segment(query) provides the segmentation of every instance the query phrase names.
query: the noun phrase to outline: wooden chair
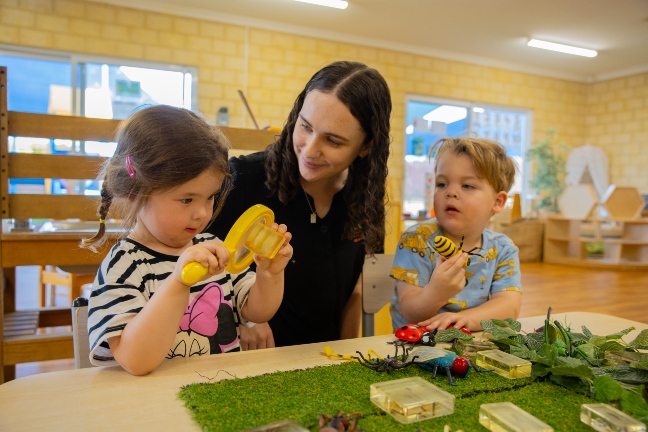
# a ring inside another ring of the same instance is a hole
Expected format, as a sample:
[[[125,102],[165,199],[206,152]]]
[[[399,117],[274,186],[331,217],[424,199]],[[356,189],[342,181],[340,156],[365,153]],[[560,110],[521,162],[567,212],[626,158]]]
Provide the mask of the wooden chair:
[[[2,220],[28,221],[34,219],[91,221],[98,224],[96,211],[100,198],[95,196],[73,195],[10,193],[10,179],[53,179],[90,180],[96,177],[105,158],[71,155],[9,153],[9,137],[30,137],[82,141],[112,141],[119,121],[115,120],[9,112],[7,108],[7,69],[0,66],[0,207]],[[107,243],[98,254],[78,247],[80,239],[89,236],[88,232],[45,233],[12,231],[8,224],[3,223],[0,229],[0,265],[2,272],[0,280],[0,357],[3,366],[0,370],[0,384],[15,377],[15,364],[74,357],[72,331],[39,333],[41,328],[55,326],[71,326],[71,307],[59,308],[49,307],[30,310],[15,310],[15,303],[16,281],[15,268],[19,266],[98,266],[114,241],[119,237],[119,233],[111,234]],[[235,149],[260,151],[275,140],[275,132],[228,128],[221,128]]]
[[[373,257],[369,255],[366,256],[363,268],[362,301],[363,312],[362,325],[362,337],[374,336],[374,314],[380,310],[384,306],[389,303],[394,292],[395,280],[390,277],[390,271],[395,254],[375,254]]]
[[[87,327],[88,315],[88,299],[81,297],[77,297],[72,303],[72,318],[73,340],[75,367],[76,369],[93,367],[89,359],[89,336]]]
[[[56,305],[57,288],[64,287],[67,291],[65,294],[68,299],[67,304],[71,304],[73,300],[80,296],[84,284],[93,283],[97,270],[97,266],[65,266],[61,267],[50,265],[39,267],[40,279],[39,302],[39,307],[52,306]]]

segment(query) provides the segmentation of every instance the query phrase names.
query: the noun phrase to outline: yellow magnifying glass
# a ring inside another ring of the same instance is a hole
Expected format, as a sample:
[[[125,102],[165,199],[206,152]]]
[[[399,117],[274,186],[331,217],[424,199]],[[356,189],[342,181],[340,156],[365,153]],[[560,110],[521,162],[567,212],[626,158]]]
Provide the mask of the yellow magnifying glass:
[[[270,228],[274,221],[274,214],[270,208],[260,204],[251,207],[240,216],[230,230],[223,243],[230,253],[230,259],[225,269],[231,273],[240,273],[253,262],[254,254],[258,254],[270,259],[274,258],[284,241],[284,235]],[[207,268],[198,262],[194,262],[184,265],[181,276],[183,281],[188,284],[194,284],[203,278],[207,273]]]

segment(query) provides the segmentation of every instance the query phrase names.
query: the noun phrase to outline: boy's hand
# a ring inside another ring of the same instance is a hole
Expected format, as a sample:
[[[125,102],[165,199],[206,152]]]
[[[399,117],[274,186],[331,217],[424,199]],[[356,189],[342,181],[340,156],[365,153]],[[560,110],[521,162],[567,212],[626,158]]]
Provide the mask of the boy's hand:
[[[463,266],[467,258],[467,253],[460,253],[446,259],[446,258],[439,256],[436,265],[429,282],[426,286],[432,289],[445,299],[449,299],[453,297],[461,291],[465,287],[466,283],[465,271]]]
[[[424,326],[430,331],[439,330],[443,330],[451,327],[460,328],[464,327],[469,329],[469,319],[459,313],[451,312],[444,312],[446,313],[441,313],[433,317],[418,323],[419,326]]]
[[[283,272],[286,266],[293,254],[293,249],[289,242],[292,238],[291,233],[287,232],[287,228],[285,224],[279,225],[275,223],[270,227],[273,229],[284,235],[284,242],[283,244],[273,259],[269,259],[257,254],[254,255],[254,260],[257,266],[257,272],[260,270],[266,271],[271,274],[277,274]]]
[[[224,271],[224,267],[228,264],[230,257],[230,253],[222,242],[218,241],[208,241],[191,246],[184,251],[178,259],[173,274],[176,279],[182,284],[186,286],[191,286],[182,280],[182,270],[187,264],[194,263],[198,263],[206,268],[206,273],[201,280],[206,279],[214,275]]]

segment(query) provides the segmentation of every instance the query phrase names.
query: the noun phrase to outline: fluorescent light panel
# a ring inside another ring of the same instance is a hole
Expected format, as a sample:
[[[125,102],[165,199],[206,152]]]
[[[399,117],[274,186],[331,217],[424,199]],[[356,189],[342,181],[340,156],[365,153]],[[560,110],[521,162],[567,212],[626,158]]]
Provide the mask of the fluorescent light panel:
[[[347,1],[339,0],[295,0],[301,2],[314,4],[318,5],[331,7],[341,9],[345,9],[349,6]]]
[[[593,57],[597,56],[597,51],[560,44],[545,41],[534,39],[529,39],[528,46],[544,49],[565,53],[570,54],[588,57]]]

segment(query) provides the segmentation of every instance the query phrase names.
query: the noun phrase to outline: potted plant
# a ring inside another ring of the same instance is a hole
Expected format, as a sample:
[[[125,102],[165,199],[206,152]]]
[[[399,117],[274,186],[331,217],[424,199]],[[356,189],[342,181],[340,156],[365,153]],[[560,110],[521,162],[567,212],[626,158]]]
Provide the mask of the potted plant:
[[[533,163],[534,170],[529,183],[530,188],[536,192],[537,199],[534,208],[539,211],[544,211],[554,213],[559,212],[558,203],[558,199],[564,188],[564,182],[566,174],[566,164],[567,154],[570,148],[569,146],[561,142],[555,143],[556,137],[556,133],[554,129],[549,129],[545,138],[541,141],[536,143],[527,151],[526,155],[529,162]]]

